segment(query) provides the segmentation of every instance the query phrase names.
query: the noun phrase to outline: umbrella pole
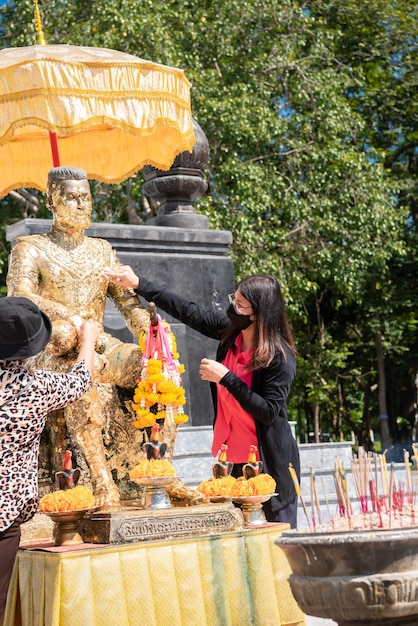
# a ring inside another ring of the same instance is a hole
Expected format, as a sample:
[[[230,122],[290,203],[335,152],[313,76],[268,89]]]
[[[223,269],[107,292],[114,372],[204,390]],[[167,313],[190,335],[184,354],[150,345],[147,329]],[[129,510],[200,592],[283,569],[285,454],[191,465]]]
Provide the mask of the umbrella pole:
[[[34,7],[35,33],[35,45],[46,45],[46,40],[43,32],[42,23],[41,17],[38,4],[38,0],[34,0]],[[53,163],[53,167],[58,167],[60,164],[58,147],[56,133],[49,132]]]
[[[56,133],[50,132],[49,131],[50,142],[52,154],[53,163],[53,167],[56,167],[60,166],[59,152],[58,149],[57,138]]]

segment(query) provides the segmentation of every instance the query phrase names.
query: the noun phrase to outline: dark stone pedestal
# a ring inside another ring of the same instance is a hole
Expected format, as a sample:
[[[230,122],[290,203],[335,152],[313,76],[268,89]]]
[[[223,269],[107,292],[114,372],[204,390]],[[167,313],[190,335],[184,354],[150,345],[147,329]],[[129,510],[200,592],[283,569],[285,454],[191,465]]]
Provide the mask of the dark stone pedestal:
[[[207,307],[216,309],[227,307],[227,294],[234,290],[233,264],[229,254],[232,237],[230,232],[205,229],[136,225],[93,223],[85,234],[108,240],[116,251],[121,262],[132,266],[139,275],[171,288],[183,296]],[[201,381],[198,372],[200,360],[204,357],[214,358],[217,342],[206,338],[172,319],[160,311],[161,316],[169,322],[176,337],[180,358],[186,369],[183,380],[187,396],[186,412],[190,417],[190,425],[199,426],[212,423],[213,411],[208,383]],[[41,219],[24,219],[7,229],[7,240],[13,245],[17,236],[49,232],[52,221]],[[105,315],[105,326],[107,331],[125,341],[132,341],[132,336],[113,303],[108,302]]]

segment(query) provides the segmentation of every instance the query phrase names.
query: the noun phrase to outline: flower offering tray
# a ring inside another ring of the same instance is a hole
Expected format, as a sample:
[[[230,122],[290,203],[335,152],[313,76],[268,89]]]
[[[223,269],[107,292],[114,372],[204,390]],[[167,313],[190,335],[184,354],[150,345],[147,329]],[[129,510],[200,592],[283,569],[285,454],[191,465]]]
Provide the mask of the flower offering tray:
[[[278,494],[272,494],[268,495],[240,496],[231,496],[232,500],[237,504],[241,505],[244,522],[246,527],[263,525],[267,523],[267,521],[262,506],[263,503],[268,501],[272,496]]]
[[[171,504],[169,496],[165,487],[174,480],[175,476],[167,476],[165,477],[156,477],[132,479],[131,480],[140,486],[146,488],[146,495],[145,508],[155,510],[171,508]]]
[[[84,542],[89,543],[106,543],[115,544],[167,539],[197,535],[216,534],[244,529],[242,512],[230,502],[223,503],[183,507],[174,507],[159,509],[146,509],[132,508],[127,503],[116,510],[102,511],[97,511],[87,518],[83,518],[77,525]]]
[[[78,522],[87,514],[92,514],[97,508],[92,508],[90,509],[84,509],[64,511],[47,511],[43,512],[55,523],[54,541],[56,546],[69,545],[78,545],[83,543],[83,540],[78,531]]]

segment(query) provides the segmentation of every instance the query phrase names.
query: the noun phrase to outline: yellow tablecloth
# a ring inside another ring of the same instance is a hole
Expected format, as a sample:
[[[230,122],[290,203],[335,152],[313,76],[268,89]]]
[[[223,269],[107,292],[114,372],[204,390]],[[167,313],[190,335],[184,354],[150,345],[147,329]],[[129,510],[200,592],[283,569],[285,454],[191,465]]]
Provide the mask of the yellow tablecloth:
[[[282,552],[273,542],[288,526],[282,524],[237,532],[168,541],[149,542],[57,553],[23,550],[19,551],[10,587],[4,622],[5,626],[138,626],[297,626],[305,624],[304,615],[296,604],[287,581],[291,570]]]

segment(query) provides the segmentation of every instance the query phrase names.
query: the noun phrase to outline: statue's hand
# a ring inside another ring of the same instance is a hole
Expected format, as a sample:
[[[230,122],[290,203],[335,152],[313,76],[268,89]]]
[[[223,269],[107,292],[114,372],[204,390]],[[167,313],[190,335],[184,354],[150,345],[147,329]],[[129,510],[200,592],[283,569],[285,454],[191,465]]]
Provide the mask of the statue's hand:
[[[147,330],[150,324],[150,314],[144,309],[139,307],[132,310],[130,314],[130,326],[132,331],[136,337],[139,337],[140,333]]]
[[[55,356],[62,356],[68,353],[78,345],[79,339],[79,335],[77,329],[74,324],[69,321],[61,320],[56,320],[52,322],[52,333],[51,338],[45,349]]]

